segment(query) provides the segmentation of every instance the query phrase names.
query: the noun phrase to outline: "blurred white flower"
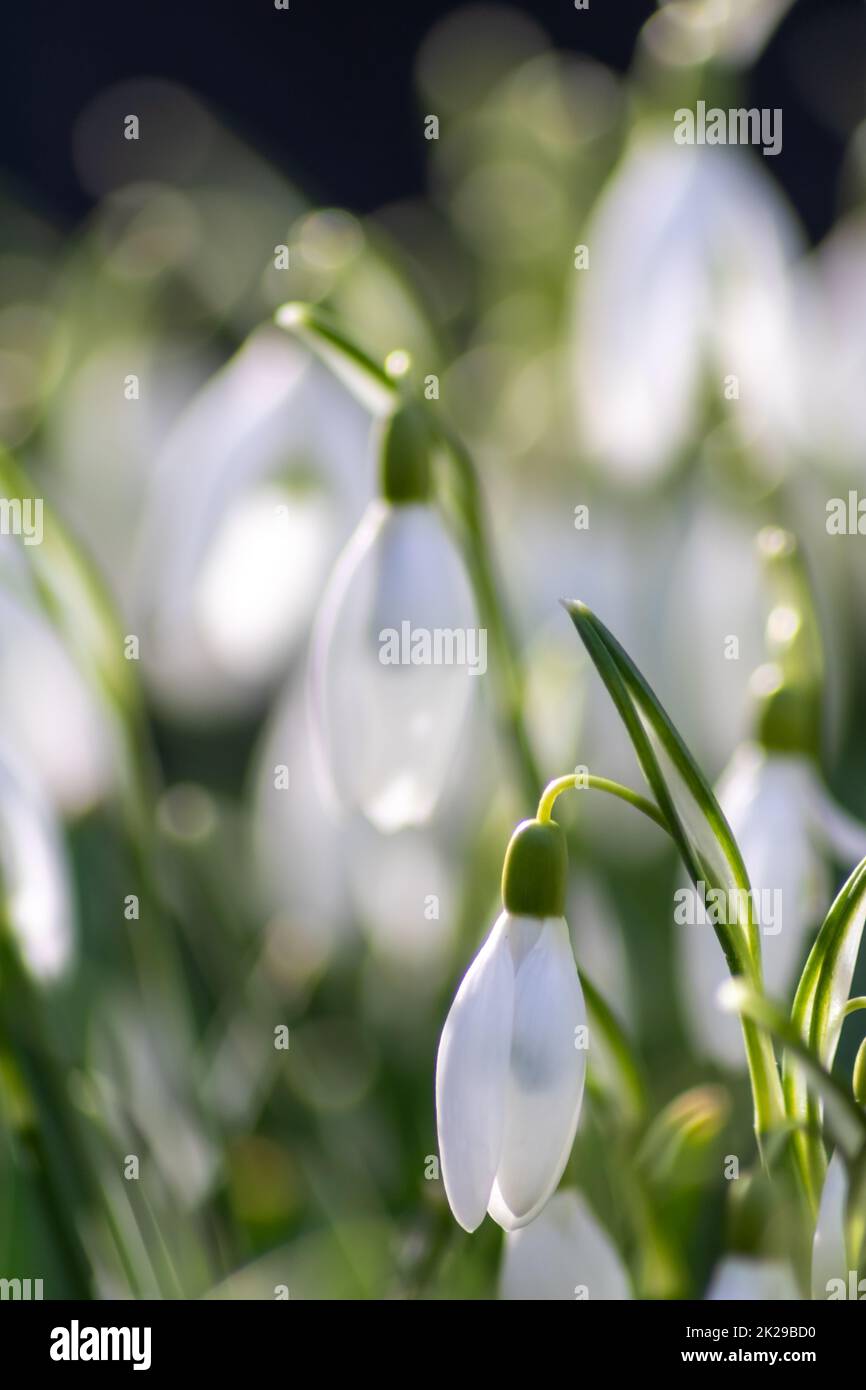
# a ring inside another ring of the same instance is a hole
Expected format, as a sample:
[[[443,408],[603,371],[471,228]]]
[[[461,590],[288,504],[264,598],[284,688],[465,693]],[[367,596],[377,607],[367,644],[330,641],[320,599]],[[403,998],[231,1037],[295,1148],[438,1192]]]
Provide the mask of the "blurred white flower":
[[[45,418],[44,465],[52,469],[52,495],[56,508],[103,573],[119,606],[126,611],[135,574],[130,562],[132,540],[147,512],[149,494],[154,485],[154,468],[163,444],[188,401],[200,390],[213,361],[178,351],[176,342],[172,344],[143,326],[94,338],[92,328],[76,325],[76,354]],[[140,381],[140,399],[131,403],[118,387],[117,361]]]
[[[828,1297],[830,1281],[842,1279],[847,1294],[849,1272],[844,1229],[848,1187],[846,1168],[841,1155],[836,1151],[828,1165],[818,1213],[813,1243],[811,1280],[812,1298],[822,1300]]]
[[[469,664],[437,659],[435,651],[416,663],[414,635],[453,634],[464,637],[468,653],[475,620],[474,604],[462,563],[433,507],[423,503],[390,504],[379,499],[371,504],[332,573],[314,628],[311,651],[311,719],[322,771],[341,806],[358,807],[377,828],[387,833],[427,820],[439,798],[455,756],[474,684]],[[399,661],[386,660],[385,635],[396,634],[401,649]],[[412,654],[407,653],[406,631],[412,635]]]
[[[554,1192],[568,1160],[577,1125],[585,1080],[586,1054],[578,1030],[585,1026],[585,1007],[565,919],[515,916],[505,910],[499,918],[459,988],[443,1029],[437,1060],[436,1097],[440,1160],[448,1199],[457,1221],[468,1231],[476,1230],[487,1211],[505,1230],[513,1230],[533,1220]]]
[[[317,364],[309,363],[302,351],[275,328],[259,329],[195,397],[174,426],[160,451],[134,558],[134,583],[128,606],[133,630],[142,633],[142,657],[146,677],[160,698],[174,708],[197,714],[247,709],[286,668],[301,646],[330,563],[348,528],[348,516],[361,504],[361,470],[352,464],[367,453],[368,417]]]
[[[623,499],[593,492],[590,496],[591,535],[575,529],[575,508],[571,490],[529,497],[516,487],[501,514],[494,517],[494,529],[508,548],[512,595],[519,629],[524,635],[525,720],[539,766],[556,770],[583,764],[616,780],[628,782],[634,771],[634,754],[616,709],[600,682],[593,678],[591,664],[558,603],[563,596],[578,594],[597,605],[637,661],[648,658],[657,639],[664,582],[673,546],[680,543],[680,531],[672,527],[670,515],[659,509],[648,526],[646,507],[625,505]],[[644,817],[624,815],[612,798],[600,797],[589,815],[580,813],[580,830],[588,845],[602,856],[614,839],[618,855],[638,862],[664,853],[663,839]],[[642,574],[640,587],[633,583],[634,572]]]
[[[263,683],[278,673],[311,612],[320,589],[325,560],[332,547],[333,513],[324,495],[310,488],[293,492],[271,483],[252,488],[228,512],[208,547],[193,592],[193,611],[202,643],[217,665],[239,682]]]
[[[738,749],[717,787],[718,799],[741,849],[759,914],[762,900],[768,903],[773,920],[762,923],[761,943],[766,991],[771,997],[785,999],[791,994],[794,974],[804,957],[809,929],[817,925],[828,907],[831,890],[828,862],[834,856],[848,869],[866,855],[866,827],[839,807],[822,785],[816,765],[804,755],[769,752],[749,742]],[[680,926],[684,967],[683,989],[694,1033],[709,1056],[731,1067],[745,1066],[740,1024],[715,1006],[716,992],[728,977],[726,963],[711,924]]]
[[[506,1233],[499,1297],[504,1300],[629,1300],[631,1296],[628,1277],[617,1250],[580,1195],[575,1191],[564,1189],[555,1194],[541,1213],[527,1227]]]
[[[817,464],[843,466],[859,479],[862,475],[866,435],[863,407],[863,384],[866,377],[866,216],[860,209],[839,223],[804,265],[798,278],[798,315],[802,328],[796,339],[800,360],[800,389],[806,418],[793,433],[795,443]]]
[[[347,834],[347,870],[356,912],[366,936],[379,955],[398,968],[403,979],[417,989],[419,981],[431,992],[440,986],[453,936],[455,865],[447,858],[429,829],[409,828],[384,838],[360,817]]]
[[[592,252],[591,272],[579,276],[575,328],[575,419],[586,449],[605,469],[627,483],[650,484],[671,468],[695,436],[703,418],[705,381],[711,376],[723,406],[725,378],[738,376],[741,399],[731,405],[734,419],[742,401],[749,407],[748,433],[771,437],[781,391],[788,405],[793,386],[784,366],[791,325],[789,270],[799,242],[786,208],[769,177],[754,161],[727,147],[676,146],[670,130],[640,129],[597,206],[585,238]]]
[[[295,986],[322,970],[348,934],[351,918],[347,879],[345,834],[323,806],[314,769],[303,684],[300,678],[289,683],[266,728],[257,755],[252,791],[253,807],[252,827],[257,878],[264,910],[272,914],[269,941],[269,961],[274,971]]]
[[[7,748],[0,749],[0,886],[9,923],[26,966],[37,980],[48,984],[63,974],[71,962],[74,941],[71,881],[60,826],[52,808],[35,779]]]
[[[115,994],[108,1009],[94,1020],[93,1053],[97,1071],[110,1080],[116,1104],[112,1106],[112,1127],[121,1144],[143,1139],[145,1151],[141,1166],[156,1168],[147,1175],[160,1192],[159,1178],[185,1209],[196,1209],[212,1190],[221,1173],[220,1155],[195,1102],[190,1100],[190,1071],[179,1059],[179,1040],[171,1008],[156,1017],[131,996]]]
[[[678,719],[688,744],[701,766],[723,767],[731,752],[749,732],[749,675],[765,659],[763,591],[753,526],[742,514],[705,495],[680,512],[680,534],[677,543],[669,548],[670,564],[661,633],[660,663],[668,690],[676,691]],[[736,659],[727,659],[733,634],[736,640]]]
[[[660,9],[647,23],[644,32],[649,48],[662,62],[676,66],[704,64],[715,57],[733,66],[742,67],[754,61],[793,0],[660,0]]]
[[[800,1300],[801,1296],[792,1271],[788,1263],[782,1259],[757,1258],[730,1254],[722,1259],[715,1270],[705,1296],[707,1301],[759,1301]]]
[[[62,814],[79,815],[105,795],[114,781],[112,737],[108,722],[73,659],[36,605],[35,597],[4,573],[4,587],[0,589],[0,703],[5,740],[13,744],[32,769],[45,792]]]

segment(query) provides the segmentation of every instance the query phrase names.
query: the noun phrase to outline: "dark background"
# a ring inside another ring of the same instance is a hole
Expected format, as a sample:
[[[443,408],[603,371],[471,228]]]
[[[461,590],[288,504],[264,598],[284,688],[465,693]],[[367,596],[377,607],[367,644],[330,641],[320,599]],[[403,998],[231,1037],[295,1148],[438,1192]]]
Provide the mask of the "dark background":
[[[424,182],[424,142],[419,140],[412,64],[420,42],[438,19],[464,5],[450,0],[292,0],[289,12],[275,11],[272,0],[92,0],[72,4],[65,0],[8,0],[0,25],[4,58],[0,171],[13,177],[13,188],[41,210],[61,220],[74,220],[87,210],[88,200],[76,182],[69,151],[69,133],[77,115],[96,93],[118,80],[146,75],[168,77],[186,84],[213,103],[251,143],[298,180],[312,199],[367,212],[390,200],[419,192]],[[833,220],[845,135],[866,112],[866,8],[861,0],[797,0],[747,81],[748,104],[784,108],[784,148],[771,164],[813,237],[818,238]],[[641,23],[656,8],[652,0],[592,0],[589,11],[575,12],[572,0],[509,1],[543,25],[557,46],[586,52],[623,71],[628,66]]]

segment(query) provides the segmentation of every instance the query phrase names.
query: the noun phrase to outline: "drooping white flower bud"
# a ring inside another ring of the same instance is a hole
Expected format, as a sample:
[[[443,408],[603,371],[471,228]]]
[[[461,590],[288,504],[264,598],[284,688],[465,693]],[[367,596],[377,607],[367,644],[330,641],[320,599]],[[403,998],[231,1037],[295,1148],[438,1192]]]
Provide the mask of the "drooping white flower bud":
[[[311,668],[311,713],[321,765],[341,805],[358,808],[383,832],[425,822],[440,796],[452,764],[473,689],[473,676],[486,670],[486,633],[476,628],[474,604],[462,562],[428,496],[429,480],[423,456],[411,453],[412,440],[401,439],[383,447],[383,497],[371,504],[336,566],[324,596],[313,634]]]
[[[586,1069],[585,1006],[563,913],[567,869],[564,838],[557,825],[528,821],[519,826],[510,844],[503,875],[503,912],[463,980],[444,1026],[437,1061],[436,1096],[440,1159],[447,1195],[456,1219],[469,1232],[477,1228],[486,1211],[508,1231],[532,1221],[556,1189],[569,1157],[580,1111]]]

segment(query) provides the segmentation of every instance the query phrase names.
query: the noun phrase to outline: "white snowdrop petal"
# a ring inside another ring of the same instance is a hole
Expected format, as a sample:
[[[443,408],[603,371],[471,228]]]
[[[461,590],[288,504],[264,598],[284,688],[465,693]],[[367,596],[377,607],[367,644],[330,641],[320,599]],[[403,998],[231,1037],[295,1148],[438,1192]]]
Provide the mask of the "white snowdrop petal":
[[[680,934],[681,971],[681,989],[691,1033],[701,1054],[732,1070],[744,1069],[746,1065],[742,1029],[737,1016],[721,1010],[717,1002],[718,991],[730,976],[723,950],[711,923],[689,922],[674,929]]]
[[[716,350],[724,362],[733,322],[754,327],[747,351],[738,340],[738,361],[750,388],[742,398],[759,402],[750,414],[765,436],[784,410],[789,392],[780,392],[773,379],[791,375],[778,370],[779,349],[787,348],[787,279],[797,237],[787,211],[764,171],[736,158],[711,158],[719,151],[676,146],[669,136],[639,126],[594,209],[587,240],[595,248],[592,275],[579,277],[575,292],[575,403],[579,431],[589,455],[624,482],[650,483],[666,472],[699,423],[699,393],[702,357]],[[720,259],[737,267],[737,274],[718,275]],[[748,247],[761,249],[757,257],[736,254]],[[637,224],[643,229],[637,244],[632,230]]]
[[[529,1225],[506,1235],[499,1296],[504,1300],[572,1300],[576,1299],[627,1300],[631,1298],[628,1278],[617,1250],[582,1198],[575,1191],[563,1190],[554,1195],[539,1216]]]
[[[526,950],[525,920],[514,918],[508,932],[518,952],[514,1000],[514,1019],[509,1062],[505,1125],[501,1158],[496,1174],[496,1205],[503,1203],[517,1225],[531,1220],[553,1193],[565,1167],[576,1129],[585,1078],[586,1050],[576,1032],[586,1021],[585,1006],[564,918],[545,919],[536,943]]]
[[[848,1263],[844,1230],[845,1209],[848,1191],[847,1176],[843,1160],[837,1151],[833,1156],[828,1166],[821,1198],[813,1243],[811,1285],[813,1298],[822,1300],[828,1297],[830,1280],[842,1279],[847,1292],[848,1282]]]
[[[838,805],[814,773],[810,781],[808,813],[811,828],[821,844],[838,859],[846,869],[852,868],[866,856],[866,826]]]
[[[246,686],[261,686],[278,674],[308,622],[321,587],[326,564],[333,552],[332,535],[334,520],[331,504],[324,494],[310,490],[294,492],[271,483],[250,489],[227,510],[205,552],[193,590],[191,606],[203,649],[219,670]]]
[[[349,895],[344,827],[335,825],[320,797],[309,731],[304,684],[301,674],[293,674],[264,731],[257,754],[253,806],[253,836],[260,893],[271,920],[270,935],[272,958],[294,980],[316,974],[355,931]],[[290,772],[292,795],[286,795],[275,769],[285,766]],[[304,873],[297,873],[297,864],[304,864]]]
[[[70,965],[75,947],[69,872],[60,825],[41,789],[4,749],[0,765],[0,861],[5,902],[10,926],[17,939],[23,960],[34,977],[45,984],[63,975]]]
[[[53,802],[62,813],[81,814],[107,793],[113,780],[111,739],[98,702],[70,655],[41,613],[13,592],[4,561],[0,606],[0,706],[3,710],[3,734],[8,746],[16,750],[22,762],[29,765]]]
[[[421,505],[390,506],[381,502],[372,504],[337,565],[325,595],[313,636],[311,676],[312,713],[322,763],[341,803],[360,807],[378,829],[387,832],[426,821],[439,797],[451,767],[474,684],[469,666],[481,664],[471,593],[459,557],[432,508]],[[456,634],[453,646],[441,645],[438,654],[432,644],[438,634]]]
[[[706,1301],[757,1301],[800,1300],[800,1294],[792,1271],[787,1261],[740,1256],[726,1256],[717,1266],[705,1296]]]
[[[761,925],[761,948],[767,993],[778,998],[790,998],[796,974],[802,964],[809,929],[819,921],[829,902],[829,876],[810,829],[813,771],[806,758],[766,753],[749,743],[738,750],[718,784],[718,798],[742,852],[754,896],[755,909]],[[695,1036],[707,1054],[726,1066],[742,1068],[746,1063],[739,1021],[717,1008],[717,991],[727,978],[727,966],[711,923],[678,925],[682,943],[685,999]]]
[[[827,905],[829,885],[826,869],[809,833],[810,769],[801,758],[768,755],[755,777],[752,798],[746,803],[733,806],[728,817],[743,854],[761,923],[761,942],[766,988],[772,996],[784,998],[790,995],[794,977],[804,955],[806,934],[820,919]],[[728,813],[723,796],[722,808]]]
[[[468,1231],[474,1231],[484,1218],[500,1154],[504,1127],[507,1072],[510,1051],[514,997],[514,969],[505,930],[509,915],[503,913],[464,977],[444,1025],[437,1058],[436,1079],[436,1101],[439,1153],[446,1193],[456,1219]]]

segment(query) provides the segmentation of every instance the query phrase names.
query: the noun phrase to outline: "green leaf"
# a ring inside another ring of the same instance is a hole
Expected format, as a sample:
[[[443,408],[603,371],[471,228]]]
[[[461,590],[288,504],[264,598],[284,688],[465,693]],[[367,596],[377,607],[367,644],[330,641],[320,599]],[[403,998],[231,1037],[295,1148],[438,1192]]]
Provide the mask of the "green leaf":
[[[845,1216],[845,1239],[852,1266],[862,1274],[864,1262],[866,1258],[866,1144],[864,1144],[859,1154],[849,1169],[849,1188]]]
[[[732,976],[744,976],[761,985],[760,944],[747,872],[739,849],[712,790],[663,707],[636,666],[606,627],[583,603],[573,602],[564,604],[625,725],[640,764],[695,886],[703,880],[708,889],[721,890],[734,909],[732,922],[713,922]],[[755,1106],[755,1124],[758,1137],[778,1128],[784,1116],[784,1103],[776,1061],[770,1038],[744,1019],[743,1032]]]
[[[806,1076],[808,1085],[823,1101],[827,1125],[848,1164],[854,1165],[866,1144],[866,1116],[843,1085],[829,1072],[819,1057],[798,1031],[783,1009],[758,992],[747,980],[740,978],[726,982],[719,995],[723,1007],[751,1019],[773,1035],[786,1048],[795,1054]]]
[[[761,956],[757,930],[750,911],[750,884],[739,848],[710,786],[663,707],[637,667],[601,621],[580,601],[564,604],[624,722],[644,774],[669,825],[673,837],[694,883],[704,882],[708,889],[721,889],[739,910],[737,921],[715,926],[732,974],[753,974]]]
[[[805,965],[794,1001],[791,1022],[797,1036],[806,1043],[828,1071],[832,1067],[847,1007],[866,917],[866,863],[865,859],[855,869],[838,894],[827,915]],[[785,1057],[783,1086],[788,1114],[814,1136],[821,1124],[821,1099],[809,1090],[801,1067],[794,1058]],[[823,1180],[825,1159],[821,1142],[801,1136],[798,1141],[809,1161],[813,1192],[817,1197]]]
[[[43,500],[43,539],[40,545],[22,547],[31,581],[33,598],[102,705],[114,734],[124,805],[131,823],[141,834],[148,821],[147,786],[150,776],[149,757],[140,746],[144,715],[141,699],[129,662],[124,657],[123,636],[99,577],[52,509]],[[38,490],[18,464],[0,448],[0,491],[4,497],[22,499],[37,496]]]

